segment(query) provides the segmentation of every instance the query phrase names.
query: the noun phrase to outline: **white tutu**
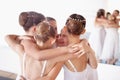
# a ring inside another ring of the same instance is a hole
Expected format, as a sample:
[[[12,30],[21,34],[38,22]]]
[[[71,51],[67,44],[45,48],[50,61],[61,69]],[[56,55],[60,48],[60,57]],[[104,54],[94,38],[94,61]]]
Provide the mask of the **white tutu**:
[[[102,54],[100,58],[101,59],[108,60],[106,59],[111,59],[116,58],[114,59],[119,58],[120,55],[118,54],[119,52],[119,38],[118,29],[116,28],[106,28],[106,35],[103,48]]]
[[[98,73],[97,69],[95,69],[91,68],[89,64],[88,63],[87,70],[87,80],[98,80]]]
[[[91,46],[91,47],[95,52],[96,58],[97,56],[98,60],[101,55],[103,47],[105,35],[106,34],[104,28],[100,26],[96,26],[93,32],[92,31],[89,39],[90,40],[88,40]]]

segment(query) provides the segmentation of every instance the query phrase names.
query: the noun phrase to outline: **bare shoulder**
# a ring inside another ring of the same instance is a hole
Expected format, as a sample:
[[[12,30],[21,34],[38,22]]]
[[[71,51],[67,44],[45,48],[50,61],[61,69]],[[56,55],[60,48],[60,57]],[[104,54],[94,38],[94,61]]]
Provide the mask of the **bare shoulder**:
[[[88,44],[89,43],[87,39],[81,39],[81,43],[86,44]]]
[[[21,41],[22,46],[23,45],[25,52],[25,53],[29,53],[34,52],[34,50],[38,49],[38,45],[35,43],[36,42],[30,39],[25,39]]]
[[[31,46],[35,44],[35,41],[32,39],[23,39],[21,42],[22,45],[25,46]]]

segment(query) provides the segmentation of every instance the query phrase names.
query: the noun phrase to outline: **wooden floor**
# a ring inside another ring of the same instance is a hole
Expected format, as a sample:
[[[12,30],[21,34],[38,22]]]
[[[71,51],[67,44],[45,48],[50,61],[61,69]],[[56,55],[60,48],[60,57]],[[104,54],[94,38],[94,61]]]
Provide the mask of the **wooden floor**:
[[[13,73],[8,72],[0,70],[0,80],[15,80],[17,75]]]

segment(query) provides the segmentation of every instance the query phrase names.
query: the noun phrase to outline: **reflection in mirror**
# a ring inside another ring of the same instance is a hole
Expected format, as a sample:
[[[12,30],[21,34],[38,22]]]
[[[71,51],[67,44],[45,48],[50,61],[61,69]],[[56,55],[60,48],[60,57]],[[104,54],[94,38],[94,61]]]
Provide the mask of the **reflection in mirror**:
[[[116,65],[120,65],[120,61],[119,60],[120,56],[119,52],[120,54],[119,49],[119,34],[118,32],[119,26],[118,22],[120,21],[116,18],[119,16],[119,10],[114,10],[111,14],[109,11],[109,14],[110,15],[106,15],[104,14],[108,14],[108,12],[104,9],[100,8],[102,9],[98,9],[98,11],[97,11],[94,23],[95,23],[93,33],[92,31],[89,39],[89,41],[92,47],[96,54],[96,56],[98,60],[98,62],[106,64]],[[105,17],[107,16],[107,18]]]

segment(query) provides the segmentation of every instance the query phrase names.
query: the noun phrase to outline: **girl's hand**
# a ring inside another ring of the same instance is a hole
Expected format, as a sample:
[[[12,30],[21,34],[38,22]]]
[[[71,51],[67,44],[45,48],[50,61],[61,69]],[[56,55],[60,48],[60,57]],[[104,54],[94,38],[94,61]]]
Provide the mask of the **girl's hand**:
[[[27,80],[22,76],[21,75],[19,80]]]
[[[88,43],[88,42],[85,41],[87,40],[83,40],[81,43],[77,44],[75,44],[79,46],[79,52],[77,52],[74,54],[78,56],[78,58],[82,56],[83,54],[87,53],[87,54],[91,52],[92,51]]]
[[[73,54],[77,52],[79,52],[80,48],[79,50],[79,45],[72,44],[68,45],[67,49],[68,47],[68,53],[72,53]]]

